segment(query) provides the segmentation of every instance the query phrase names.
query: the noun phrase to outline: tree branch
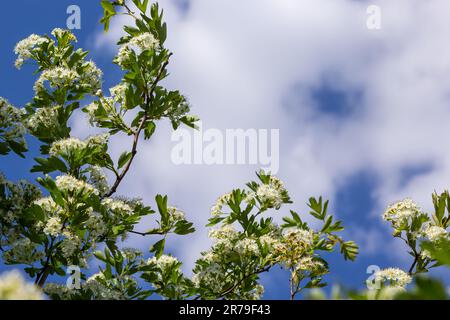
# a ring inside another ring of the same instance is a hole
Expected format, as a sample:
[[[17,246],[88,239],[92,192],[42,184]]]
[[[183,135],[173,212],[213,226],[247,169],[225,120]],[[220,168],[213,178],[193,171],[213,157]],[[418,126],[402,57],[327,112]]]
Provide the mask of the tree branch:
[[[108,193],[105,194],[104,197],[109,197],[114,194],[122,181],[129,170],[134,159],[137,153],[137,147],[140,135],[146,123],[149,119],[148,114],[148,110],[152,104],[154,92],[158,83],[162,78],[164,72],[166,68],[169,63],[169,59],[171,55],[170,53],[166,62],[162,66],[155,80],[148,96],[148,101],[146,104],[146,108],[144,116],[141,121],[139,126],[135,132],[133,142],[131,153],[132,154],[130,159],[127,163],[124,169],[116,179],[116,180]]]

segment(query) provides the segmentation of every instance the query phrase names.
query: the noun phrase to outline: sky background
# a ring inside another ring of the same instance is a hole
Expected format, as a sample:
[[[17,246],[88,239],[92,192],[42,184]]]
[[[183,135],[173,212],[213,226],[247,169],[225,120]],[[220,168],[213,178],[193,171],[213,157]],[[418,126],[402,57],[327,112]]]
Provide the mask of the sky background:
[[[284,182],[295,203],[274,214],[276,219],[294,209],[308,220],[305,202],[309,197],[322,195],[331,201],[330,208],[347,226],[345,236],[359,243],[361,252],[356,262],[345,262],[338,253],[328,255],[331,271],[326,281],[354,288],[363,288],[368,265],[408,268],[411,262],[402,241],[392,239],[390,228],[380,217],[388,204],[410,196],[425,210],[431,210],[431,193],[449,188],[450,152],[446,142],[450,132],[450,43],[449,2],[444,0],[355,1],[351,0],[162,0],[169,31],[167,46],[175,53],[169,68],[171,75],[164,84],[185,94],[192,105],[192,112],[202,118],[204,129],[280,129],[280,168],[278,175]],[[200,253],[210,246],[205,227],[211,206],[217,197],[254,179],[258,165],[176,165],[171,162],[171,129],[169,123],[162,123],[151,141],[141,143],[136,161],[119,190],[120,194],[140,197],[153,206],[155,194],[168,194],[170,203],[184,210],[198,230],[194,235],[170,238],[168,251],[183,260],[187,274]],[[2,18],[0,22],[0,94],[16,106],[22,106],[32,99],[35,78],[32,66],[24,66],[21,71],[15,70],[13,48],[17,42],[32,33],[47,34],[55,27],[65,28],[68,5],[75,4],[81,7],[81,30],[74,30],[80,46],[90,51],[90,56],[104,72],[104,90],[120,81],[121,72],[112,62],[125,18],[114,19],[109,34],[104,34],[98,22],[102,14],[99,2],[90,0],[50,1],[15,0],[2,2]],[[33,159],[21,160],[16,155],[0,158],[0,169],[12,180],[37,177],[28,173],[33,164]],[[263,276],[267,299],[288,299],[287,274],[279,270]],[[381,30],[369,30],[366,26],[368,5],[378,5],[381,9]],[[72,121],[73,135],[84,138],[95,130],[86,126],[86,117],[79,112]],[[115,137],[111,153],[117,156],[132,145],[129,137]],[[153,239],[132,238],[125,244],[147,250]],[[30,139],[30,155],[36,154],[39,145]],[[448,278],[449,271],[432,273],[437,277]]]

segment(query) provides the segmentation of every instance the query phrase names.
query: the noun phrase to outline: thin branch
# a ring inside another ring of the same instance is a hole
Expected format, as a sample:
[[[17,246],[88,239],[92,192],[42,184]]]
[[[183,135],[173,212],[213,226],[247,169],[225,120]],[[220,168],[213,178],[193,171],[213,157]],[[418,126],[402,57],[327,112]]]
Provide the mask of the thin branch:
[[[254,275],[259,274],[264,272],[268,272],[270,270],[271,266],[269,266],[262,269],[260,269],[247,275],[246,275],[236,283],[230,287],[219,294],[218,298],[222,298],[226,296],[228,294],[232,292],[243,282],[250,277]]]
[[[129,233],[130,233],[143,236],[154,235],[164,235],[167,233],[159,232],[140,232],[132,230],[133,231],[129,231]]]
[[[414,268],[416,265],[418,261],[419,256],[418,256],[417,252],[414,252],[415,256],[414,260],[408,272],[409,275],[413,275],[413,272]]]
[[[152,103],[154,92],[158,83],[161,79],[166,68],[169,63],[169,59],[171,55],[169,55],[166,62],[162,66],[158,74],[150,91],[149,96],[148,102],[146,107],[145,114],[141,121],[139,126],[135,132],[133,142],[131,153],[131,158],[127,163],[124,169],[118,177],[117,177],[115,182],[112,187],[108,193],[106,193],[104,197],[109,197],[114,194],[122,181],[129,170],[134,159],[137,153],[137,147],[140,135],[145,125],[149,118],[147,112]]]

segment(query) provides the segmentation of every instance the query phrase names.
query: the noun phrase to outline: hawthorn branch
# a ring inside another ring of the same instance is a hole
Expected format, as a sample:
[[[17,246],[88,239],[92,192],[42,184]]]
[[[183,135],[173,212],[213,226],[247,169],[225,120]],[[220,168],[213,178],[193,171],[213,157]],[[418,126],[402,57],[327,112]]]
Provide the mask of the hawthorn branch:
[[[146,123],[150,118],[148,115],[148,111],[152,104],[153,100],[153,96],[158,83],[161,81],[165,70],[169,63],[169,59],[171,55],[170,53],[166,62],[162,66],[156,78],[148,95],[147,100],[148,100],[146,104],[145,113],[138,127],[134,133],[133,143],[131,153],[131,157],[128,161],[124,169],[117,177],[113,185],[108,193],[106,193],[104,197],[109,197],[114,194],[117,190],[120,184],[128,172],[137,153],[137,149],[139,138],[144,127]]]
[[[269,266],[255,271],[247,275],[244,275],[238,282],[226,289],[221,293],[219,294],[218,298],[222,298],[226,296],[228,294],[232,292],[241,284],[250,277],[264,272],[268,272],[270,270],[271,266]]]

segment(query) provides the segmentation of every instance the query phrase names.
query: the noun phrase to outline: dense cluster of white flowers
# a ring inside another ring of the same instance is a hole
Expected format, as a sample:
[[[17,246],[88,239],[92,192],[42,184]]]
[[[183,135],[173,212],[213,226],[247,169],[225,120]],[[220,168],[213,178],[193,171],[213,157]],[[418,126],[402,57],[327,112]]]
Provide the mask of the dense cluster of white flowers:
[[[95,93],[102,88],[102,79],[103,73],[96,65],[93,61],[89,61],[83,64],[83,71],[80,76],[80,85],[86,89],[88,89],[91,93]]]
[[[250,192],[247,196],[246,201],[249,202],[253,201],[256,197],[265,207],[270,208],[280,209],[281,205],[285,202],[285,198],[287,193],[282,181],[272,175],[268,184],[262,184],[258,186],[256,192]]]
[[[0,277],[0,300],[43,300],[44,297],[41,291],[34,285],[26,282],[22,276],[18,271],[14,270],[3,274]]]
[[[105,193],[109,190],[109,186],[107,177],[104,172],[102,168],[98,166],[90,166],[88,169],[90,175],[89,180],[90,184],[92,184],[95,188],[99,190],[101,194]]]
[[[303,256],[298,262],[298,263],[295,268],[298,271],[307,271],[312,272],[316,274],[325,273],[327,270],[326,266],[320,261],[316,259],[315,258],[314,260],[312,256]]]
[[[53,143],[51,147],[49,152],[51,156],[63,155],[67,155],[73,153],[74,151],[86,148],[87,145],[86,142],[80,140],[76,138],[70,138],[59,140]]]
[[[147,265],[155,266],[156,267],[163,271],[168,269],[179,263],[178,259],[172,256],[168,255],[162,255],[161,257],[157,258],[158,257],[153,257],[147,260]]]
[[[212,216],[216,216],[222,214],[222,211],[223,207],[227,205],[228,201],[230,201],[232,194],[233,193],[228,193],[224,195],[223,195],[217,199],[216,203],[214,205],[211,209],[211,214]]]
[[[64,285],[53,283],[48,283],[44,288],[44,292],[48,295],[52,297],[56,297],[63,300],[69,300],[73,299],[79,294],[84,292],[88,292],[92,295],[92,299],[97,300],[123,300],[125,297],[121,293],[116,290],[109,288],[101,282],[104,278],[104,275],[101,273],[97,273],[88,278],[85,283],[82,284],[80,289],[75,288],[71,289]]]
[[[132,38],[126,43],[122,45],[119,49],[117,57],[116,56],[115,61],[118,65],[123,67],[127,63],[128,63],[133,50],[138,53],[147,50],[153,50],[159,46],[159,41],[154,37],[152,33],[146,32]]]
[[[411,224],[412,219],[417,216],[421,213],[420,207],[411,199],[405,199],[405,200],[395,203],[389,206],[383,215],[383,219],[391,223],[395,229],[399,228],[403,228]]]
[[[123,82],[111,88],[110,89],[110,94],[114,101],[118,102],[122,102],[125,100],[127,89],[128,91],[129,85],[129,84]]]
[[[194,273],[193,278],[192,276],[192,281],[195,287],[199,288],[203,286],[209,288],[213,292],[220,293],[223,289],[225,272],[219,263],[212,262],[205,269],[200,272]]]
[[[388,268],[376,272],[374,275],[375,277],[375,281],[379,283],[383,283],[393,287],[399,287],[403,288],[410,283],[411,283],[412,279],[410,275],[409,275],[404,271],[400,269],[396,268]]]
[[[55,68],[48,69],[43,71],[34,86],[34,90],[36,94],[38,94],[46,90],[45,83],[48,82],[51,88],[64,87],[72,84],[75,80],[79,78],[79,74],[75,71],[71,69],[63,67],[53,67]]]
[[[10,249],[3,252],[3,260],[8,264],[18,263],[31,265],[31,264],[40,259],[43,258],[43,253],[36,250],[36,244],[32,243],[29,238],[21,238],[14,241],[10,244]]]
[[[309,247],[313,244],[314,238],[314,231],[310,230],[306,230],[295,228],[291,229],[289,229],[283,234],[283,238],[289,242],[298,243],[299,245],[301,244],[304,248]]]
[[[73,33],[68,30],[59,28],[54,28],[51,33],[54,37],[59,39],[65,36],[67,36],[67,40],[70,41],[77,42],[77,38],[76,37]]]
[[[91,209],[89,217],[85,224],[87,229],[90,231],[90,235],[92,240],[95,240],[105,235],[105,234],[108,230],[107,226],[103,218],[99,213],[92,210]]]
[[[56,179],[56,185],[58,189],[64,192],[73,193],[81,195],[92,194],[99,194],[99,191],[89,184],[82,180],[77,179],[70,175],[65,175],[63,176],[58,176]]]
[[[58,120],[58,116],[60,107],[55,105],[54,107],[50,107],[40,108],[36,109],[35,113],[31,115],[28,119],[27,124],[28,129],[32,130],[32,133],[36,131],[41,126],[50,131],[50,132],[55,129],[59,126]]]
[[[311,230],[306,230],[295,228],[285,230],[279,242],[274,244],[274,250],[273,254],[277,262],[284,264],[287,268],[300,269],[305,269],[307,260],[303,260],[307,257],[309,257],[314,243],[315,233]]]
[[[23,64],[25,60],[32,58],[36,50],[40,50],[40,46],[45,43],[50,41],[50,39],[34,34],[33,34],[28,37],[24,39],[17,43],[14,50],[15,54],[18,55],[15,65],[17,69],[20,69]]]
[[[221,240],[225,240],[234,239],[239,235],[237,231],[233,226],[228,224],[224,224],[218,229],[213,229],[209,231],[208,236],[212,239]]]
[[[69,157],[78,151],[81,151],[86,148],[95,146],[100,145],[104,145],[108,143],[109,139],[109,134],[101,134],[99,135],[92,136],[83,141],[77,138],[69,137],[71,138],[62,139],[54,142],[51,146],[49,151],[50,155],[56,156]]]
[[[178,221],[185,220],[185,213],[179,209],[175,207],[168,207],[167,209],[168,215],[169,213],[170,222],[175,223]]]
[[[427,226],[423,233],[423,234],[429,241],[433,242],[437,242],[444,239],[448,238],[448,233],[444,228],[437,226]]]
[[[62,231],[63,227],[61,219],[57,216],[54,216],[49,218],[44,228],[43,232],[47,235],[54,237],[57,237]]]
[[[2,128],[2,134],[5,140],[11,140],[22,139],[25,134],[25,128],[22,122],[22,118],[25,113],[25,110],[16,108],[13,106],[6,100],[0,97],[0,128]]]
[[[34,201],[34,204],[40,206],[47,214],[51,215],[55,214],[59,214],[62,210],[62,208],[54,202],[54,200],[50,197],[44,197]]]
[[[257,241],[253,239],[247,238],[242,239],[236,242],[234,250],[242,256],[258,256],[260,252]]]
[[[115,214],[127,216],[125,215],[132,215],[134,212],[133,208],[128,204],[125,201],[118,199],[107,198],[102,200],[102,204]]]
[[[81,239],[75,234],[67,230],[64,230],[63,233],[64,239],[61,243],[61,250],[64,257],[70,261],[71,257],[78,251],[82,243],[82,239]]]

